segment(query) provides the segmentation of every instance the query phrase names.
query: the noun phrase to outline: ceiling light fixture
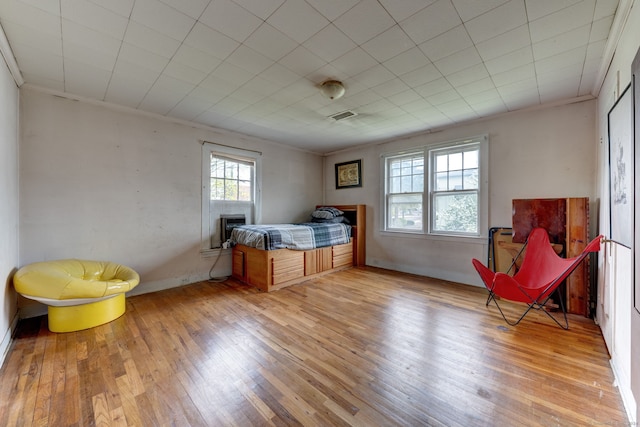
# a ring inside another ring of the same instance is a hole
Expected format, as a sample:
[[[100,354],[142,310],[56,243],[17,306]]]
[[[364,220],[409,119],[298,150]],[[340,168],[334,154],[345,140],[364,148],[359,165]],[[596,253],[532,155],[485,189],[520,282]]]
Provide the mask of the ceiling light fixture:
[[[332,100],[338,99],[342,97],[345,93],[345,89],[342,82],[335,80],[327,80],[320,85],[320,90],[322,95]]]

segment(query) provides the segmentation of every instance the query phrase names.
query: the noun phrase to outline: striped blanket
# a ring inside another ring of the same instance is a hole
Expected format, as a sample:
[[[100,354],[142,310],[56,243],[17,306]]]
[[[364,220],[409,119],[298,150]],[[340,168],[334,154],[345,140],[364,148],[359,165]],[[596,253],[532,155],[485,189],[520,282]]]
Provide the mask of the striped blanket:
[[[342,244],[350,243],[351,226],[343,223],[306,223],[302,224],[249,225],[238,226],[232,230],[231,242],[264,250],[286,249],[305,250]]]

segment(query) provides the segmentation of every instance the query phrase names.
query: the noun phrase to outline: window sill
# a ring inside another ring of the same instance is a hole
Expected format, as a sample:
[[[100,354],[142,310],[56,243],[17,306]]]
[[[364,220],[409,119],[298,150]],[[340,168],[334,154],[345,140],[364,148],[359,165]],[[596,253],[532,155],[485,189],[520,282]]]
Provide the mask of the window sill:
[[[436,241],[461,242],[477,244],[487,244],[487,236],[467,236],[455,235],[433,234],[427,234],[418,232],[387,230],[381,230],[379,235],[386,237],[390,237],[414,239],[418,239]]]

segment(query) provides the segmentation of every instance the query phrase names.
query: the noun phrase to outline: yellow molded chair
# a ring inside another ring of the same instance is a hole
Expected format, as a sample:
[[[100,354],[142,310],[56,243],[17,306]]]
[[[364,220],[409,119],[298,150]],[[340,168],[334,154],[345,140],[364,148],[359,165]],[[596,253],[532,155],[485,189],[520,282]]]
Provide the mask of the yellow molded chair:
[[[35,300],[47,305],[49,329],[53,332],[70,332],[91,328],[112,321],[125,313],[125,297],[124,293],[134,288],[140,281],[139,274],[129,267],[111,262],[70,259],[32,263],[19,269],[13,279],[16,291],[27,298]]]

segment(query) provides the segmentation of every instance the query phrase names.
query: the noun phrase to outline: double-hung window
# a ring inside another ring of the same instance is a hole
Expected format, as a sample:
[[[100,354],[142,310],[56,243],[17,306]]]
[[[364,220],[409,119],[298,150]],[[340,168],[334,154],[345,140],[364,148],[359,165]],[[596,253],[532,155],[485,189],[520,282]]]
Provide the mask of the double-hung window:
[[[397,153],[390,153],[383,156],[385,182],[384,207],[385,216],[384,229],[390,231],[437,235],[480,236],[488,223],[486,166],[488,153],[488,136],[479,137],[419,148]]]
[[[260,210],[260,194],[259,175],[260,153],[253,151],[239,149],[211,143],[203,143],[202,162],[203,179],[202,250],[207,250],[219,247],[224,239],[224,235],[220,221],[221,215],[230,215],[237,216],[244,215],[246,223],[254,223],[258,221]]]

